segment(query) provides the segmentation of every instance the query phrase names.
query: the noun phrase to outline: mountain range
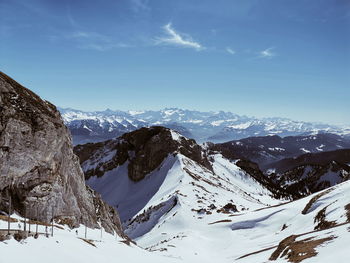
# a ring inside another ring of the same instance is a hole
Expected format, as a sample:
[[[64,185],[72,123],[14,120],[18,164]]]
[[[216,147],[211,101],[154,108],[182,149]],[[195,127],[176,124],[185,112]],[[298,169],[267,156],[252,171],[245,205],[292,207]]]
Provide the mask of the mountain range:
[[[234,159],[248,159],[257,163],[264,170],[272,167],[271,164],[286,158],[295,158],[304,154],[323,153],[327,156],[326,152],[344,149],[350,149],[350,139],[347,137],[329,133],[321,133],[321,134],[298,136],[293,136],[281,137],[277,135],[269,136],[264,136],[244,138],[244,139],[215,144],[209,144],[211,149],[221,151],[227,158]]]
[[[199,145],[193,140],[189,139],[170,129],[158,126],[137,130],[108,141],[75,146],[74,152],[79,156],[88,185],[101,194],[102,198],[119,211],[125,233],[148,251],[159,253],[169,258],[175,258],[188,262],[211,262],[213,257],[219,262],[262,262],[279,260],[278,262],[299,262],[308,259],[312,262],[326,262],[327,252],[331,249],[340,252],[339,260],[345,260],[342,247],[346,242],[343,235],[345,225],[349,222],[349,198],[348,194],[350,167],[346,165],[342,166],[343,171],[341,181],[336,173],[327,173],[328,169],[337,170],[336,164],[321,171],[315,166],[304,173],[279,179],[279,174],[267,176],[260,171],[258,165],[248,160],[227,158],[219,149],[213,150],[210,145]],[[315,257],[320,253],[321,257]]]
[[[317,134],[318,133],[333,133],[341,135],[350,134],[350,128],[342,127],[331,125],[297,121],[284,118],[259,118],[243,116],[228,112],[204,112],[174,108],[170,108],[156,111],[114,111],[108,109],[104,111],[86,112],[80,110],[59,108],[65,123],[72,133],[74,145],[78,144],[101,141],[111,139],[119,136],[125,133],[144,127],[159,125],[176,130],[184,136],[195,139],[198,142],[222,142],[255,136],[278,135],[282,137],[289,136]]]
[[[108,262],[119,261],[160,263],[191,262],[258,262],[326,263],[335,261],[341,263],[348,262],[348,254],[350,214],[350,176],[348,140],[347,136],[311,131],[312,135],[282,137],[275,135],[254,137],[221,143],[200,143],[182,133],[193,134],[196,129],[191,130],[175,122],[168,122],[173,128],[154,125],[156,121],[145,122],[139,117],[140,127],[127,116],[137,116],[144,113],[126,113],[125,119],[112,119],[113,114],[104,122],[92,116],[90,120],[103,130],[115,121],[124,127],[119,136],[102,141],[104,135],[94,133],[88,126],[82,128],[91,132],[82,139],[91,141],[73,146],[69,130],[64,124],[61,114],[53,104],[44,100],[6,75],[0,73],[0,243],[1,259],[11,262]],[[167,114],[180,116],[181,110],[172,109]]]

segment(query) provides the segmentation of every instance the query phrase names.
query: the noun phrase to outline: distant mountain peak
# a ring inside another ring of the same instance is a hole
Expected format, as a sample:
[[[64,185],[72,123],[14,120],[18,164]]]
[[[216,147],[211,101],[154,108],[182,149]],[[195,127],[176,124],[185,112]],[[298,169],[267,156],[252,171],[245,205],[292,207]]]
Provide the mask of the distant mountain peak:
[[[330,132],[338,134],[350,134],[350,130],[332,125],[311,123],[310,122],[296,121],[285,118],[259,118],[243,116],[230,112],[221,111],[213,112],[204,112],[192,110],[188,110],[173,107],[160,110],[144,110],[140,111],[134,110],[122,111],[106,109],[105,111],[99,111],[91,112],[60,108],[64,120],[66,124],[70,129],[73,135],[73,139],[75,144],[87,142],[92,142],[101,141],[114,138],[142,127],[148,127],[156,125],[164,126],[175,130],[188,137],[193,138],[200,142],[210,141],[215,142],[221,142],[255,136],[278,135],[282,137],[289,136],[315,134],[326,132]],[[90,120],[87,124],[86,120]]]

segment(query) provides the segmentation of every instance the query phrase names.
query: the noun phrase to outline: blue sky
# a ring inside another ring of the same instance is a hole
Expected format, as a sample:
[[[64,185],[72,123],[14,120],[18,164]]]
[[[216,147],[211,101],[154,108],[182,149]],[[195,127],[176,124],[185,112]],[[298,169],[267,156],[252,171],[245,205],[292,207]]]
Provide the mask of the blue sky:
[[[119,109],[160,109],[166,107],[176,107],[200,110],[223,110],[252,116],[263,117],[279,116],[302,120],[340,124],[350,124],[350,1],[346,0],[188,0],[167,1],[163,0],[99,0],[0,0],[0,69],[44,98],[59,106],[86,110]]]

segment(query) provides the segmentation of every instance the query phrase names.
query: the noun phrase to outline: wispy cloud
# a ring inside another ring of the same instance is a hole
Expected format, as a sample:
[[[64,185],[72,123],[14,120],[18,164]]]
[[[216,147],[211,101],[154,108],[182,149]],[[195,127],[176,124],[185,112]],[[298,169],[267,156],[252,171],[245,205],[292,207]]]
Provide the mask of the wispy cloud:
[[[111,39],[107,36],[94,32],[80,31],[76,31],[72,33],[65,36],[67,37],[65,38],[75,41],[78,48],[85,49],[87,49],[99,51],[106,51],[115,48],[126,48],[131,47],[133,46],[123,43],[116,43]]]
[[[232,49],[229,47],[227,47],[226,50],[229,54],[233,55],[236,54],[236,51]]]
[[[277,55],[272,51],[274,48],[275,47],[271,47],[269,48],[268,48],[259,52],[259,58],[265,58],[269,59]]]
[[[84,30],[82,26],[77,22],[73,16],[69,5],[68,4],[66,13],[68,22],[72,28],[72,32],[67,34],[65,33],[63,34],[63,38],[67,39],[73,42],[77,48],[84,49],[99,51],[105,51],[116,48],[122,48],[131,47],[133,46],[123,43],[117,42],[110,37],[99,33]],[[60,38],[56,36],[51,36],[50,39],[51,41],[55,41]],[[135,1],[136,2],[143,2],[141,1]]]
[[[110,44],[103,44],[89,43],[87,44],[82,44],[78,46],[78,48],[85,49],[100,51],[105,51],[116,48],[127,48],[132,47],[131,45],[123,44],[124,43]]]
[[[199,43],[193,40],[191,36],[179,33],[173,28],[171,23],[166,24],[163,28],[167,36],[161,37],[156,38],[155,44],[160,45],[170,45],[182,47],[187,48],[192,48],[198,51],[204,49],[204,47]]]
[[[150,11],[150,8],[148,4],[148,0],[131,0],[130,3],[131,3],[131,7],[133,11],[139,13],[137,12],[144,11]]]

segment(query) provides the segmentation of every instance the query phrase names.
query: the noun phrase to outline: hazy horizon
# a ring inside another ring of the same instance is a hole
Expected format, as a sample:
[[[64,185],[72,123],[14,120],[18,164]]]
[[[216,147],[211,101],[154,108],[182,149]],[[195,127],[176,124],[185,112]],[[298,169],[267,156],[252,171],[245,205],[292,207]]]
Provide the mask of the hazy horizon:
[[[72,107],[62,107],[58,105],[56,105],[59,109],[68,110],[74,110],[91,113],[94,112],[104,112],[109,110],[113,112],[119,112],[117,111],[128,112],[134,112],[157,111],[177,109],[179,110],[190,111],[204,112],[217,113],[222,112],[235,114],[244,117],[262,119],[276,118],[287,119],[294,121],[299,121],[312,123],[319,124],[327,124],[331,125],[349,127],[350,123],[334,123],[318,121],[314,121],[298,119],[288,118],[290,117],[276,116],[264,116],[250,115],[242,113],[238,113],[233,111],[217,110],[202,110],[186,108],[172,107],[159,108],[149,109],[136,109],[138,108],[128,109],[108,108],[93,110],[88,110],[80,109]]]

